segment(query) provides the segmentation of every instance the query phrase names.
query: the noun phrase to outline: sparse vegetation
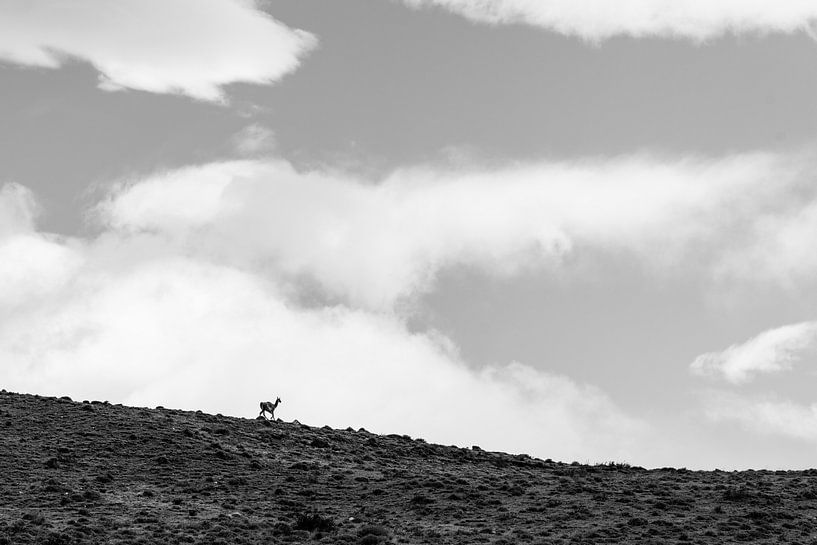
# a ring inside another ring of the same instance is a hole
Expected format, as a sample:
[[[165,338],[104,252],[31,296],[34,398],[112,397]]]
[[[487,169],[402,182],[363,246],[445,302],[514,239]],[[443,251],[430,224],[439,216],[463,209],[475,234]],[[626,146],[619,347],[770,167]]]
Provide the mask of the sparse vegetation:
[[[0,392],[0,545],[48,544],[53,545],[210,543],[256,545],[272,543],[343,543],[356,545],[546,543],[808,543],[817,529],[815,471],[698,472],[669,468],[648,471],[625,463],[571,464],[469,448],[439,446],[398,434],[380,436],[364,431],[330,429],[165,409],[151,410]]]
[[[723,495],[723,499],[729,501],[738,502],[747,500],[751,498],[752,494],[744,487],[729,487],[724,491]]]
[[[375,545],[383,543],[388,540],[390,533],[386,528],[380,525],[364,525],[358,532],[359,541],[358,542],[359,545]]]
[[[335,524],[332,519],[320,515],[316,513],[301,513],[297,518],[294,527],[297,530],[304,530],[310,532],[329,532],[335,529]]]
[[[603,463],[596,465],[603,467],[613,469],[629,469],[633,466],[626,462],[622,462],[611,461]]]

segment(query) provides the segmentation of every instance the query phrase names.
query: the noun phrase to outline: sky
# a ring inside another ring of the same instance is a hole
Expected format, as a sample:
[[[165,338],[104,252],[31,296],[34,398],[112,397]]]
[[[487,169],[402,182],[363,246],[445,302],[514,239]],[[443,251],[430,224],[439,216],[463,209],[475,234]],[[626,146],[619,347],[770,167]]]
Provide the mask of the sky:
[[[814,466],[817,446],[817,103],[817,4],[809,0],[750,1],[596,0],[210,0],[10,0],[0,3],[0,385],[6,390],[255,417],[259,401],[283,398],[275,416],[312,425],[406,434],[435,442],[587,463],[618,461],[648,467],[800,469]]]

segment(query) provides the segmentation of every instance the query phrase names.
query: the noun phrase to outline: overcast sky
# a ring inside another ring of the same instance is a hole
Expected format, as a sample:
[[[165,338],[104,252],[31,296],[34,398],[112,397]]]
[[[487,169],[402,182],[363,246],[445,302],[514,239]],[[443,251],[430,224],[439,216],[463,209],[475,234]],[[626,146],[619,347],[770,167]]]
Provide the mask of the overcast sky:
[[[0,385],[8,390],[151,406],[160,405],[254,418],[259,400],[283,398],[276,416],[313,425],[347,426],[562,460],[714,469],[812,467],[817,448],[817,3],[803,0],[618,0],[343,0],[117,0],[10,0],[0,3]]]

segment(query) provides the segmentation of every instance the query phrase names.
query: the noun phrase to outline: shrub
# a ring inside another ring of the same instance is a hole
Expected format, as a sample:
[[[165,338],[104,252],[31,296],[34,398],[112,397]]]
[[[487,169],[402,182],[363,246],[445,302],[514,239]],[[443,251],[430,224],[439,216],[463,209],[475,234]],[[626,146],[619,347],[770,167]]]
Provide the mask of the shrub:
[[[609,462],[598,464],[598,465],[612,469],[627,469],[632,468],[630,464],[626,462],[609,461]]]
[[[298,530],[305,530],[311,532],[315,531],[326,532],[334,531],[335,525],[333,520],[324,517],[316,513],[312,513],[308,514],[301,514],[297,517],[294,528]]]

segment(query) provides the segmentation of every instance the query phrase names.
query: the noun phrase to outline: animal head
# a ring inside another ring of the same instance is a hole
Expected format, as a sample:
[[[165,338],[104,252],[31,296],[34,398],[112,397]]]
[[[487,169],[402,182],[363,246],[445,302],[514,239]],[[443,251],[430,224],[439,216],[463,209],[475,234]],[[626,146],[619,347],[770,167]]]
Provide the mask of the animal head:
[[[276,404],[277,404],[281,402],[281,398],[279,397],[277,397],[276,400]]]

